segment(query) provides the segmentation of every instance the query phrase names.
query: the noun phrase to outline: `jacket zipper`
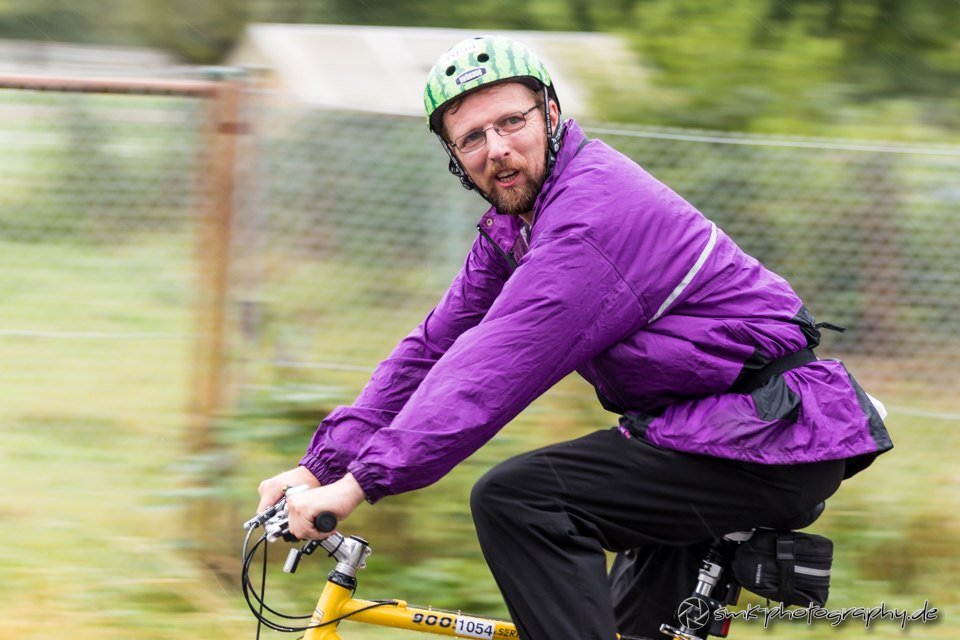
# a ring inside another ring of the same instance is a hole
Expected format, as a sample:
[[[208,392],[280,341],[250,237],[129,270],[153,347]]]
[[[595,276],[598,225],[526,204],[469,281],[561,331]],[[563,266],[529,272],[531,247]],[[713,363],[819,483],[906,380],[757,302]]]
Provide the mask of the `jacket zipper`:
[[[512,254],[507,252],[483,229],[482,225],[478,224],[477,228],[481,235],[496,248],[507,262],[511,273],[518,267],[517,263]]]

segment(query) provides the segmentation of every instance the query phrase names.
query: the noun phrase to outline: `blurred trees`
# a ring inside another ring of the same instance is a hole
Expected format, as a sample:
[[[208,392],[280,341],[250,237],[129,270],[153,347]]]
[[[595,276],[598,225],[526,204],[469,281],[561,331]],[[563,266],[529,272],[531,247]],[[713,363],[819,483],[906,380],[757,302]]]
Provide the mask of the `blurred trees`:
[[[212,63],[219,61],[238,39],[247,20],[247,1],[215,0],[200,2],[188,0],[0,0],[0,38],[27,39],[45,41],[151,46],[174,52],[189,62]]]
[[[684,125],[781,131],[802,130],[810,121],[855,128],[858,123],[894,124],[912,120],[916,125],[949,128],[957,124],[956,107],[960,94],[960,5],[950,0],[733,0],[724,4],[703,0],[649,0],[636,3],[629,15],[630,28],[625,32],[656,73],[655,85],[667,94],[656,96],[658,104],[647,105],[648,119]]]
[[[150,45],[174,51],[190,62],[216,63],[234,45],[247,21],[415,26],[503,29],[607,31],[625,35],[652,76],[652,88],[597,96],[598,112],[607,119],[669,125],[745,130],[875,136],[934,139],[960,127],[960,4],[953,0],[731,0],[721,3],[708,0],[475,0],[469,3],[435,0],[210,0],[200,3],[178,0],[5,0],[0,3],[0,37]]]
[[[468,3],[450,3],[443,0],[402,0],[358,3],[351,0],[260,0],[251,10],[253,19],[356,24],[556,30],[607,31],[624,35],[652,74],[652,91],[624,90],[597,97],[597,110],[605,119],[679,126],[799,133],[935,139],[960,126],[960,5],[954,0],[733,0],[721,3],[709,0],[478,0]]]

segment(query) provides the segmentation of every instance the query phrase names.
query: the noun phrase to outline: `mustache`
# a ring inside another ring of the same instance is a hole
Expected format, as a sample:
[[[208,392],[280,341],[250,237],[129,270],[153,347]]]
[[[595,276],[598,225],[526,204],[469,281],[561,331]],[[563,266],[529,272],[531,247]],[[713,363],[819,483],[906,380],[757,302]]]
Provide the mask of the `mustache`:
[[[486,177],[491,180],[493,180],[497,174],[506,171],[514,171],[523,172],[527,170],[526,163],[510,161],[504,161],[500,160],[493,163],[486,172]]]

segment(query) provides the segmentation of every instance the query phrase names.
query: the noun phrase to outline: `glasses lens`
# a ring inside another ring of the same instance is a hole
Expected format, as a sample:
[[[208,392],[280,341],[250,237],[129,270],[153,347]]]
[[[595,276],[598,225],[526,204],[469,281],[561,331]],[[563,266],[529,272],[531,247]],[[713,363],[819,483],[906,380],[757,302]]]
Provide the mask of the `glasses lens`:
[[[496,123],[496,130],[501,134],[509,134],[516,133],[525,126],[526,122],[524,114],[520,112],[517,112],[504,117]]]
[[[472,151],[477,149],[484,145],[486,140],[486,132],[483,130],[475,130],[477,131],[470,132],[460,137],[456,143],[456,145],[461,151],[466,152]]]
[[[536,109],[538,105],[535,105],[526,112],[518,112],[506,115],[496,122],[492,127],[500,136],[509,135],[518,132],[526,125],[527,119],[527,114]],[[487,129],[479,129],[463,135],[454,142],[455,146],[462,152],[469,152],[474,151],[484,146],[486,142]]]

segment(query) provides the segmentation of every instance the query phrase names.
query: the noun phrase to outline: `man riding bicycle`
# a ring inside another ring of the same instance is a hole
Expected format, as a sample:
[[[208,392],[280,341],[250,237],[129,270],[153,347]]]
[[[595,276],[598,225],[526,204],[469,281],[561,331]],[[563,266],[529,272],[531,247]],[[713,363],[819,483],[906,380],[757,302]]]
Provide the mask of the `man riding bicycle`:
[[[360,504],[432,484],[487,441],[542,393],[575,370],[593,385],[604,407],[621,415],[619,426],[518,456],[493,468],[477,484],[470,499],[481,547],[523,639],[614,638],[616,633],[653,636],[689,592],[707,544],[719,535],[788,519],[813,508],[892,445],[878,408],[838,361],[816,359],[819,327],[789,284],[745,253],[709,219],[629,159],[598,140],[588,139],[573,119],[562,121],[557,93],[542,61],[523,44],[501,37],[479,37],[456,44],[432,67],[425,92],[427,122],[449,157],[449,170],[490,204],[463,267],[437,306],[376,370],[353,405],[337,408],[321,422],[299,466],[260,483],[261,511],[281,497],[284,486],[306,483],[316,488],[288,497],[291,532],[301,538],[323,537],[311,525],[314,515],[329,510],[343,520]],[[612,570],[607,571],[604,550],[618,552]]]

